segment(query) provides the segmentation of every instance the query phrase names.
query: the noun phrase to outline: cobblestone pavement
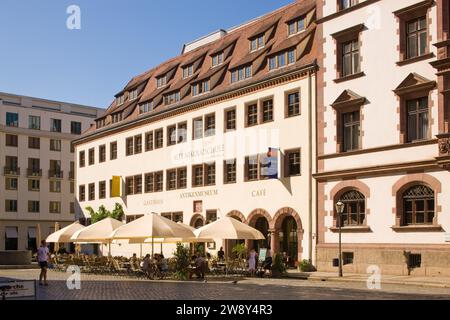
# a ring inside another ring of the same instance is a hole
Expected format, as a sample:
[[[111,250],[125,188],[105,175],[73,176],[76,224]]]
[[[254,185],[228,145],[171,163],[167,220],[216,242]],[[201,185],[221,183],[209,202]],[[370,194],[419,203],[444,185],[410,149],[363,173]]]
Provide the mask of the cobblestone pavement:
[[[131,278],[121,277],[90,275],[82,275],[81,290],[68,290],[66,284],[67,274],[60,272],[49,271],[50,287],[38,287],[37,298],[41,300],[217,300],[318,300],[341,299],[349,300],[386,299],[433,299],[446,300],[450,299],[450,290],[442,288],[430,288],[396,285],[384,285],[382,290],[367,290],[362,283],[338,283],[284,279],[241,279],[235,285],[232,279],[221,279],[209,278],[207,282],[195,281],[189,282],[136,280]],[[37,278],[40,270],[0,270],[0,280],[17,279],[28,280]]]

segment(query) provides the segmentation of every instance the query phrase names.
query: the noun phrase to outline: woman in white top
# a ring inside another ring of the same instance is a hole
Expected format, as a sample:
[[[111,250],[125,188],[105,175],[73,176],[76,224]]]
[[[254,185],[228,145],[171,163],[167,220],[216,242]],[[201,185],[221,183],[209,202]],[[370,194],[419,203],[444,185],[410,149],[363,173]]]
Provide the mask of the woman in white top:
[[[45,240],[42,240],[41,245],[38,249],[37,253],[37,257],[39,265],[41,269],[40,275],[39,278],[39,285],[43,285],[48,286],[47,277],[47,272],[49,256],[49,250],[48,248]],[[42,283],[42,279],[44,279],[44,283]]]

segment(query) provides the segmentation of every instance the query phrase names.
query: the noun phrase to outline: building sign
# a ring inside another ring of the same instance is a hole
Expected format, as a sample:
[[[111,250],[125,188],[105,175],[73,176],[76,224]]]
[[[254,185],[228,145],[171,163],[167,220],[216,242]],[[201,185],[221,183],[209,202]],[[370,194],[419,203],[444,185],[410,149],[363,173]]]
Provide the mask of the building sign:
[[[252,197],[265,197],[266,195],[266,190],[264,189],[260,190],[256,190],[252,191]]]
[[[144,206],[146,206],[161,205],[165,202],[161,199],[151,199],[153,200],[148,200],[144,201]]]
[[[218,194],[218,189],[213,189],[211,190],[201,191],[193,192],[189,192],[181,193],[180,196],[181,199],[190,198],[195,198],[211,196],[217,196]]]
[[[27,298],[36,298],[35,281],[10,281],[8,282],[0,282],[0,300],[16,299]]]
[[[279,157],[280,153],[278,148],[269,148],[268,153],[267,151],[266,157],[261,158],[261,176],[266,177],[270,179],[278,179],[280,170],[279,169]]]

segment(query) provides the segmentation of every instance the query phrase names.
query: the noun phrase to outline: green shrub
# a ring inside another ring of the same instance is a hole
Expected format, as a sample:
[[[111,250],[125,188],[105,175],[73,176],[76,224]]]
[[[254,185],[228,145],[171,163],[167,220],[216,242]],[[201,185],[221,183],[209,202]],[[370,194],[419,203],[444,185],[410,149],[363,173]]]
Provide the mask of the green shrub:
[[[246,258],[247,250],[244,243],[242,243],[234,246],[232,250],[232,253],[234,253],[238,259],[242,259]]]
[[[283,258],[281,254],[275,254],[272,267],[272,274],[275,278],[276,277],[282,276],[286,274],[286,269],[285,265],[283,261]]]
[[[300,271],[305,272],[312,272],[316,271],[315,267],[312,265],[311,261],[307,260],[304,260],[299,263]]]
[[[190,260],[189,249],[184,246],[183,244],[177,242],[177,246],[175,252],[174,250],[175,264],[175,271],[174,275],[176,279],[183,280],[187,280],[189,275],[189,273],[188,268],[190,264]]]
[[[86,209],[89,213],[91,217],[91,223],[93,224],[97,222],[101,221],[109,217],[115,219],[119,221],[122,221],[124,215],[123,206],[116,202],[114,210],[112,212],[106,209],[104,205],[100,206],[97,212],[91,207],[90,206],[86,207]]]

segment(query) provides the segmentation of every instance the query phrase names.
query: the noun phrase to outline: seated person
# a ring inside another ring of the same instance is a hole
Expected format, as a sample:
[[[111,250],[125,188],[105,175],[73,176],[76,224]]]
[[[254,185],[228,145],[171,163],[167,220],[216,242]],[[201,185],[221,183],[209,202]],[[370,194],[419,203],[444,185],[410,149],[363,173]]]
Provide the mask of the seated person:
[[[194,267],[193,269],[189,271],[189,279],[192,279],[192,276],[195,274],[197,278],[202,279],[204,279],[206,271],[207,271],[207,263],[205,259],[200,255],[198,255],[195,260],[194,263]]]
[[[144,272],[144,273],[148,275],[150,271],[151,261],[150,256],[151,258],[150,254],[148,254],[144,257],[143,262],[142,269]]]
[[[168,270],[168,263],[163,254],[161,254],[160,257],[160,264],[159,262],[160,270],[163,272],[167,272]]]
[[[223,250],[223,247],[221,247],[217,254],[218,255],[218,259],[219,261],[223,261],[224,260],[224,256],[225,254]]]

